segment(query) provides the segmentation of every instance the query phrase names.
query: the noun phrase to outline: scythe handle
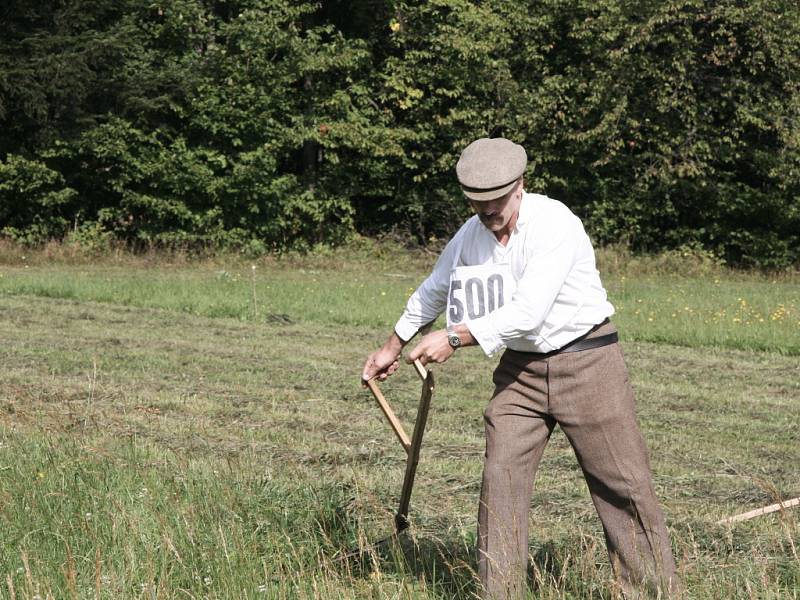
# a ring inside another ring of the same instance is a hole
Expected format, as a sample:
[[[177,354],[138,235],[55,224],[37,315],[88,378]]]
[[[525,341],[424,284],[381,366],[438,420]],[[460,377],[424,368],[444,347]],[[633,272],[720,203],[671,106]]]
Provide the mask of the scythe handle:
[[[402,425],[392,409],[391,408],[374,380],[367,381],[367,384],[394,431],[398,439],[408,454],[411,442]]]
[[[413,363],[416,370],[420,378],[424,381],[427,379],[428,372],[424,366],[419,359],[415,359]]]
[[[414,430],[408,455],[403,486],[400,499],[398,512],[396,516],[396,527],[399,532],[408,526],[408,510],[421,448],[422,440],[427,421],[434,385],[433,374],[426,371],[423,365],[416,365],[416,360],[415,364],[421,377],[424,371],[422,391],[416,417]]]

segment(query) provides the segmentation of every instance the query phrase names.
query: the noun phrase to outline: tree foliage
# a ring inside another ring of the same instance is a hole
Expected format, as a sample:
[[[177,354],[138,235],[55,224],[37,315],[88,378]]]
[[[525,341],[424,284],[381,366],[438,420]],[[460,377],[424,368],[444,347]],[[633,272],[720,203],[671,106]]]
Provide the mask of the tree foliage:
[[[453,166],[462,148],[475,137],[503,135],[525,145],[530,161],[526,187],[562,199],[582,217],[599,243],[624,242],[639,250],[655,250],[691,245],[713,251],[735,263],[779,267],[800,261],[800,6],[787,0],[723,1],[543,0],[511,3],[498,0],[369,0],[314,2],[278,0],[57,0],[9,0],[0,11],[0,231],[30,243],[91,230],[132,243],[237,246],[263,250],[341,241],[355,231],[374,233],[399,228],[422,241],[451,233],[468,211],[454,179]]]

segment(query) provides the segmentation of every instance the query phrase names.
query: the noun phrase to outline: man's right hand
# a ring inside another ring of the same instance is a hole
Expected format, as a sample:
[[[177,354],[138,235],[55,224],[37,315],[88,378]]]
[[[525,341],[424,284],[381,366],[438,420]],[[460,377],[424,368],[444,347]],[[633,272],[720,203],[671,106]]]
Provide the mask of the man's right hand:
[[[366,385],[366,382],[374,378],[382,381],[395,372],[399,366],[399,360],[402,349],[405,344],[394,332],[382,347],[378,350],[369,355],[364,365],[362,373],[362,385]]]

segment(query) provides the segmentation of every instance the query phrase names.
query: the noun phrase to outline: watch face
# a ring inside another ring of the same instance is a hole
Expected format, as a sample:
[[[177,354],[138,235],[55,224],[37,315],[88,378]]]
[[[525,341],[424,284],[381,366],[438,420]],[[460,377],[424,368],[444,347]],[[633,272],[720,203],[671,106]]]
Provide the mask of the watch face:
[[[458,335],[454,334],[449,334],[448,337],[448,341],[451,347],[456,348],[460,346],[461,345],[461,341]]]

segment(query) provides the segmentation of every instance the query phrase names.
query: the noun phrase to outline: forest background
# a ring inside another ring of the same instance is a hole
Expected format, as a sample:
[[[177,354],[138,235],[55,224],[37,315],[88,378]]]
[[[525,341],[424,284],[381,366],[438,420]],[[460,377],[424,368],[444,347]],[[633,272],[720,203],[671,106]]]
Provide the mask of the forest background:
[[[134,248],[171,247],[234,250],[255,254],[341,243],[358,235],[399,234],[422,245],[451,234],[469,210],[457,187],[453,167],[462,148],[476,137],[502,135],[524,145],[529,155],[526,188],[560,199],[581,217],[596,244],[620,244],[644,253],[679,248],[712,255],[732,265],[777,269],[800,263],[800,4],[793,0],[717,1],[544,0],[523,2],[452,0],[410,1],[368,0],[312,2],[279,0],[8,0],[0,6],[0,229],[2,236],[30,245],[61,239],[95,249],[121,242]]]

